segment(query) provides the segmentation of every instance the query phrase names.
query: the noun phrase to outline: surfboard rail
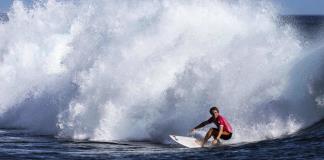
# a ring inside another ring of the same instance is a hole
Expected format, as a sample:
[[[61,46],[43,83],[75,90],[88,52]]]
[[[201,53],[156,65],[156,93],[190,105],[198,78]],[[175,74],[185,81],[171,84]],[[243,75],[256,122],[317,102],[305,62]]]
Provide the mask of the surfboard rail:
[[[191,148],[201,148],[201,145],[198,143],[196,142],[199,140],[193,137],[180,136],[174,135],[169,135],[171,139],[178,143],[179,144],[186,147]]]

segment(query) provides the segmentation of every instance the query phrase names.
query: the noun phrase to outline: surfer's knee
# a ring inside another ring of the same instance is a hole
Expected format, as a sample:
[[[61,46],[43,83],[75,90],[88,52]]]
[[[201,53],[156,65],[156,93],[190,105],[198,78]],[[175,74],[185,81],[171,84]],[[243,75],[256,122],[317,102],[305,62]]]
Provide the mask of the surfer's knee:
[[[212,129],[211,127],[208,131],[208,133],[213,133],[214,131],[213,127]]]
[[[214,128],[210,128],[208,132],[214,133],[218,133],[218,130]]]
[[[211,133],[210,131],[211,134],[214,138],[217,137],[218,133],[218,130],[214,128],[212,128],[210,129]]]
[[[217,130],[214,128],[210,128],[207,133],[209,135],[214,137],[218,135],[218,130]]]

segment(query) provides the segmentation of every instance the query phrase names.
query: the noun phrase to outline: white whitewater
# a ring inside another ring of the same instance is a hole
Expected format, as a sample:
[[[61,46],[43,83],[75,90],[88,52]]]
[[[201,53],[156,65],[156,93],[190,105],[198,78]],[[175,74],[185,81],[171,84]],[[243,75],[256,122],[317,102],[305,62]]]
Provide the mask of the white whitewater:
[[[209,117],[208,110],[212,104],[218,105],[223,115],[232,123],[235,133],[230,143],[256,141],[292,133],[324,117],[320,92],[310,92],[311,84],[305,75],[316,73],[321,62],[306,62],[313,65],[304,65],[303,58],[309,55],[302,47],[293,30],[288,26],[279,27],[276,23],[276,10],[270,3],[243,1],[228,2],[224,1],[135,1],[101,0],[73,2],[50,1],[27,8],[17,0],[9,13],[9,22],[0,25],[0,127],[19,127],[28,129],[39,134],[50,134],[65,138],[88,139],[101,141],[118,140],[148,140],[164,142],[168,139],[168,135],[173,133],[185,135],[190,129]],[[304,68],[304,72],[300,72],[296,67]],[[317,77],[312,77],[313,83]]]

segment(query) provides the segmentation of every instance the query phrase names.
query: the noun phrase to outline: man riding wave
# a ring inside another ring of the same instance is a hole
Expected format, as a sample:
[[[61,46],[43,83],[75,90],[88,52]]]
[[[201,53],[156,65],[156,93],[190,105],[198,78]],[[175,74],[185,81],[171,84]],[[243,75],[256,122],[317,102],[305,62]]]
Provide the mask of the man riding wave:
[[[202,142],[200,142],[202,147],[203,147],[210,137],[213,136],[214,140],[212,142],[213,145],[217,144],[220,138],[224,140],[228,140],[232,137],[233,131],[231,126],[227,120],[226,119],[226,118],[221,115],[220,116],[219,109],[215,106],[213,107],[211,107],[209,112],[212,116],[207,120],[201,123],[197,126],[192,129],[191,131],[193,132],[198,129],[203,127],[213,122],[217,127],[218,128],[210,128],[208,132],[206,134]]]

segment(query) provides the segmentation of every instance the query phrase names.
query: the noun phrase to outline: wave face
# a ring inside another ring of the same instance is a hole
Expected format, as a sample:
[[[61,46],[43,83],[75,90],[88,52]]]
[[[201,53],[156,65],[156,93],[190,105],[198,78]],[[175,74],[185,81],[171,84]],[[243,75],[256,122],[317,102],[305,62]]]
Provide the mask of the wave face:
[[[171,133],[183,134],[209,116],[208,110],[213,105],[218,105],[221,112],[232,124],[235,134],[230,143],[255,141],[290,134],[323,118],[324,99],[321,69],[323,56],[305,51],[292,28],[286,25],[279,27],[276,23],[276,10],[270,3],[242,1],[229,2],[223,1],[113,1],[99,0],[88,2],[60,2],[51,0],[36,5],[30,9],[17,0],[8,14],[10,20],[0,26],[0,126],[25,128],[38,134],[49,134],[64,138],[85,139],[102,141],[119,140],[147,140],[165,142],[167,135]]]

